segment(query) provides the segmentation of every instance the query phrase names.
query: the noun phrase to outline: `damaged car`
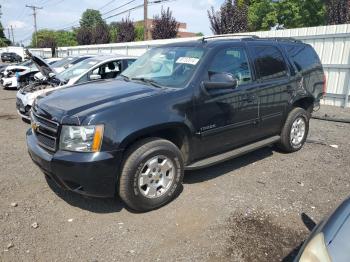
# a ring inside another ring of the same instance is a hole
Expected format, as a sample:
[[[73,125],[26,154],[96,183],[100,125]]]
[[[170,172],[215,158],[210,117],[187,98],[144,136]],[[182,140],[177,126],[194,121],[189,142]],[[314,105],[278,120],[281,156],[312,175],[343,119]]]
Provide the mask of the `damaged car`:
[[[61,58],[58,60],[52,63],[50,59],[46,59],[45,61],[54,69],[55,73],[59,73],[74,65],[79,62],[89,58],[94,57],[91,55],[86,55],[82,56]],[[20,89],[25,87],[37,81],[43,80],[43,78],[45,78],[39,70],[38,68],[35,72],[35,70],[30,70],[22,72],[17,74],[17,89]],[[55,58],[50,58],[53,59]]]
[[[102,56],[98,56],[83,60],[62,72],[57,74],[53,68],[40,58],[36,57],[32,58],[35,63],[44,77],[44,79],[36,81],[20,89],[17,93],[16,105],[18,112],[24,121],[29,120],[29,113],[35,98],[48,92],[61,88],[93,81],[115,78],[137,59],[135,57],[112,55],[104,55]]]
[[[6,89],[18,89],[18,77],[22,75],[28,75],[28,76],[37,74],[39,71],[36,66],[31,59],[19,65],[9,66],[3,71],[1,80],[0,81],[1,85]],[[60,58],[50,58],[45,61],[49,64],[53,64],[60,60]]]

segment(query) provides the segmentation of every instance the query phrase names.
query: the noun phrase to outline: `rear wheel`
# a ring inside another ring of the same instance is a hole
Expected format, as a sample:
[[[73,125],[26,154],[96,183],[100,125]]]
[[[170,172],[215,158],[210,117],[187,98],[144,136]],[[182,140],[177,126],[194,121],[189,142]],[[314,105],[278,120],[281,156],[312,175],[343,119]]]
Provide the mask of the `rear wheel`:
[[[304,144],[306,140],[308,134],[309,128],[309,115],[305,109],[299,108],[294,108],[289,114],[282,130],[281,135],[281,140],[277,146],[284,152],[294,152],[300,150]]]
[[[150,138],[138,142],[129,149],[126,155],[119,182],[119,195],[128,207],[138,211],[147,211],[158,208],[166,204],[176,197],[180,191],[184,172],[183,162],[181,153],[177,146],[167,140],[156,138]]]

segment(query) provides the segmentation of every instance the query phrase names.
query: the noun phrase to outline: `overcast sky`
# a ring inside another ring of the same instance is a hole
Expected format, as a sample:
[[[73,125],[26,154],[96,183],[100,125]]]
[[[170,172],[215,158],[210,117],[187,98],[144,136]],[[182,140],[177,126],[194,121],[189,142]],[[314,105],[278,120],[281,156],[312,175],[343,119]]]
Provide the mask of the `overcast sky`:
[[[82,12],[88,8],[96,9],[100,9],[102,14],[107,12],[130,1],[130,0],[55,0],[1,0],[2,10],[3,15],[1,19],[4,29],[12,25],[14,29],[15,42],[25,40],[23,44],[28,44],[33,30],[33,21],[32,10],[25,7],[26,4],[43,7],[43,9],[38,11],[37,21],[38,25],[38,29],[48,28],[53,29],[61,29],[72,25],[77,24]],[[207,16],[207,11],[211,6],[218,7],[224,0],[172,0],[170,2],[149,6],[149,19],[155,14],[159,14],[162,6],[165,8],[170,7],[174,16],[178,21],[187,23],[187,30],[191,32],[202,32],[207,35],[211,33]],[[134,0],[134,2],[119,9],[105,15],[105,17],[112,15],[142,4],[144,0]],[[138,9],[130,12],[130,18],[134,21],[143,20],[143,8]],[[129,14],[127,13],[116,17],[108,19],[107,22],[118,21]],[[7,30],[5,30],[6,37],[8,35]],[[105,6],[108,2],[112,2],[106,6]]]

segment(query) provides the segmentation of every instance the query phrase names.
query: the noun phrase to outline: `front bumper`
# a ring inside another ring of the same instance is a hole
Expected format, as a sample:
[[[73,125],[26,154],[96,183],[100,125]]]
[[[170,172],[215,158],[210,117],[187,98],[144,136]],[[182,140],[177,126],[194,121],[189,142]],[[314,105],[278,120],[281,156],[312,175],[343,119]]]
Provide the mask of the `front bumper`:
[[[36,136],[33,133],[31,129],[29,129],[26,134],[28,151],[34,163],[60,187],[63,189],[73,191],[77,193],[89,196],[104,197],[111,197],[115,195],[116,191],[116,183],[121,162],[122,156],[122,151],[90,153],[83,153],[63,151],[58,151],[55,153],[50,153],[39,146]]]

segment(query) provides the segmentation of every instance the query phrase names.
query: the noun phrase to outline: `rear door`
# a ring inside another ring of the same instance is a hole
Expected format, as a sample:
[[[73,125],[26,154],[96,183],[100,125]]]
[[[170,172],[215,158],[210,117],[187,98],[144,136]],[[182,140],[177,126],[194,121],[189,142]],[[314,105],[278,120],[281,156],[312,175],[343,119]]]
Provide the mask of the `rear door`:
[[[284,120],[287,107],[295,81],[290,78],[290,66],[281,50],[277,45],[261,43],[248,43],[250,53],[252,57],[257,79],[258,87],[257,92],[259,108],[260,127],[259,132],[259,137],[265,137],[277,134],[279,134]]]
[[[216,73],[228,73],[233,75],[238,81],[237,87],[230,89],[205,89],[202,85],[200,96],[195,105],[196,111],[196,127],[201,138],[201,143],[197,149],[199,153],[199,157],[203,157],[231,149],[247,143],[253,140],[256,135],[258,119],[258,105],[256,93],[256,84],[253,80],[253,76],[247,53],[245,46],[242,43],[217,49],[212,56],[203,76],[203,81],[210,81],[210,76]]]

